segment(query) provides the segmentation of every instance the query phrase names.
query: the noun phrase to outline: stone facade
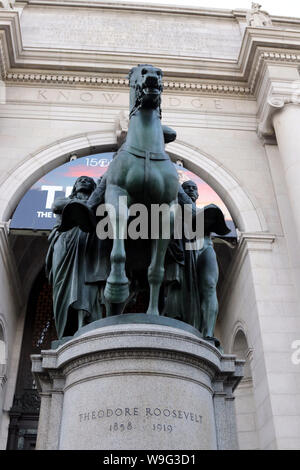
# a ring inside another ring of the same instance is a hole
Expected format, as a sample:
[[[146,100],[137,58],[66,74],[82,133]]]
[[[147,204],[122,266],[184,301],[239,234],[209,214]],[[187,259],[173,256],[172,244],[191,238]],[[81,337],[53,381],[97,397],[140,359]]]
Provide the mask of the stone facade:
[[[240,448],[283,449],[300,449],[300,366],[296,348],[300,335],[300,296],[298,287],[300,279],[300,185],[300,134],[298,130],[300,81],[300,19],[268,16],[268,25],[249,24],[249,12],[240,10],[217,10],[118,4],[114,5],[99,1],[70,1],[63,5],[53,0],[2,2],[0,9],[0,259],[1,296],[0,301],[1,380],[0,401],[2,408],[0,446],[6,448],[10,410],[13,402],[27,302],[32,283],[43,263],[43,256],[37,254],[33,262],[12,252],[9,241],[9,220],[20,199],[35,181],[52,169],[67,161],[74,152],[81,155],[115,149],[119,133],[117,123],[121,112],[127,114],[129,93],[127,75],[130,68],[139,63],[151,63],[164,69],[163,123],[177,130],[177,140],[166,147],[171,156],[199,175],[216,190],[230,211],[239,231],[239,244],[230,267],[220,303],[220,312],[217,330],[226,354],[237,352],[248,365],[248,375],[238,388],[236,393]]]

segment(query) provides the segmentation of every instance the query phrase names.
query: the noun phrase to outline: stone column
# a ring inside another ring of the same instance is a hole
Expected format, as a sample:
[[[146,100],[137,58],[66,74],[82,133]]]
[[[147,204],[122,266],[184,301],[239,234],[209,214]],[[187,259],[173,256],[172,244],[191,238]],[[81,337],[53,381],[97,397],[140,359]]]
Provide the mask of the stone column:
[[[300,211],[299,207],[300,201],[300,133],[299,129],[300,117],[300,105],[290,103],[285,105],[278,111],[273,114],[272,119],[278,145],[281,156],[290,202],[293,213],[294,220],[299,242],[300,242]]]

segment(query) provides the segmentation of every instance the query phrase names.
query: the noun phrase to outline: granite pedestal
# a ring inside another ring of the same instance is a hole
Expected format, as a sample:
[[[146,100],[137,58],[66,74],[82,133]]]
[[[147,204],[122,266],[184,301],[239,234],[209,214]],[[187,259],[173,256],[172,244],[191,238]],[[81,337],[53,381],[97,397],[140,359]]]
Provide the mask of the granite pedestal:
[[[146,450],[150,449],[167,450],[237,449],[237,443],[233,391],[242,376],[242,361],[236,360],[235,356],[224,354],[212,344],[202,339],[195,329],[182,330],[178,322],[169,318],[165,324],[157,324],[139,316],[139,322],[127,323],[123,314],[121,323],[117,323],[117,316],[111,322],[99,321],[95,323],[96,329],[84,328],[76,336],[55,349],[44,351],[39,355],[32,355],[32,369],[41,397],[41,405],[37,443],[37,449],[84,449],[89,450],[112,449]]]

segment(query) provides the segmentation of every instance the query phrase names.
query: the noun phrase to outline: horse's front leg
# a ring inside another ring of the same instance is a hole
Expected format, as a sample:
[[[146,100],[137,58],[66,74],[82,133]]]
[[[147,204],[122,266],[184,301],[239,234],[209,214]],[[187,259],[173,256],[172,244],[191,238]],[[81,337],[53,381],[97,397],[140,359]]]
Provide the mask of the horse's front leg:
[[[105,195],[105,200],[106,206],[112,227],[113,235],[113,245],[110,257],[111,265],[111,270],[108,278],[107,279],[104,294],[105,299],[111,304],[119,304],[124,303],[129,296],[129,284],[125,269],[126,254],[125,249],[125,239],[127,230],[128,212],[128,193],[118,186],[109,184],[107,187]]]
[[[158,305],[159,299],[159,294],[161,285],[164,278],[164,262],[166,251],[170,240],[159,239],[157,240],[152,240],[151,247],[152,256],[151,259],[151,263],[148,269],[148,280],[150,288],[150,296],[148,309],[146,313],[152,315],[159,315]]]
[[[169,218],[161,223],[160,230],[159,239],[153,239],[151,245],[151,261],[150,265],[148,269],[148,280],[150,288],[150,296],[148,309],[147,314],[155,315],[159,315],[158,305],[159,301],[159,296],[160,288],[164,278],[164,273],[165,271],[164,264],[166,252],[169,244],[170,238],[162,238],[162,223],[170,223],[170,232],[169,230],[170,237],[174,230],[174,223],[175,215],[173,210],[170,210],[169,214]]]

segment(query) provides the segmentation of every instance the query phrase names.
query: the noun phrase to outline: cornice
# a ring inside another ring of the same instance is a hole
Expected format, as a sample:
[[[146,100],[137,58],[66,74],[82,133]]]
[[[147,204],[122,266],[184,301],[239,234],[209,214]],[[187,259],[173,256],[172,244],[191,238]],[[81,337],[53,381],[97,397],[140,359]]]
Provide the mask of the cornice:
[[[92,0],[16,0],[15,2],[16,6],[51,6],[57,8],[61,7],[95,9],[138,11],[165,13],[176,15],[188,15],[229,19],[236,19],[246,21],[247,14],[250,9],[229,9],[219,8],[199,7],[172,5],[166,5],[163,0],[161,0],[161,4],[157,4],[127,3],[126,0],[117,3],[114,1]],[[300,18],[269,15],[273,23],[288,24],[300,24]]]
[[[250,89],[251,94],[256,95],[256,91],[258,86],[259,80],[262,76],[264,66],[268,63],[275,63],[280,65],[285,64],[300,64],[300,31],[290,30],[284,30],[278,27],[271,28],[246,28],[242,43],[238,61],[242,76]]]
[[[0,10],[0,66],[2,79],[9,83],[20,84],[26,83],[40,85],[45,83],[62,86],[70,86],[124,88],[128,87],[127,73],[132,66],[145,61],[154,63],[162,67],[165,73],[164,85],[166,92],[177,92],[201,94],[249,97],[255,98],[264,68],[267,63],[286,64],[297,66],[300,62],[300,31],[283,29],[279,27],[267,28],[246,28],[242,43],[239,57],[237,61],[229,60],[206,59],[187,57],[168,57],[156,54],[146,54],[142,57],[138,54],[134,54],[92,51],[85,51],[43,48],[23,47],[18,12],[14,10]],[[28,0],[31,5],[37,1]],[[49,2],[54,6],[58,2]]]
[[[237,17],[246,18],[247,10],[239,10],[221,9],[205,7],[199,7],[172,5],[166,5],[163,0],[161,2],[161,4],[157,4],[127,3],[126,0],[121,2],[94,0],[16,0],[16,6],[17,4],[32,6],[49,6],[58,8],[61,7],[93,9],[99,9],[129,11],[136,11],[165,13],[175,15],[188,15],[208,17],[212,17],[233,19]]]
[[[255,63],[256,64],[249,79],[249,83],[250,93],[253,94],[256,92],[259,79],[261,79],[262,75],[263,68],[270,64],[279,64],[283,65],[287,64],[296,65],[296,66],[300,65],[300,47],[299,49],[299,53],[291,51],[288,52],[277,50],[262,51],[258,49],[256,58]]]

